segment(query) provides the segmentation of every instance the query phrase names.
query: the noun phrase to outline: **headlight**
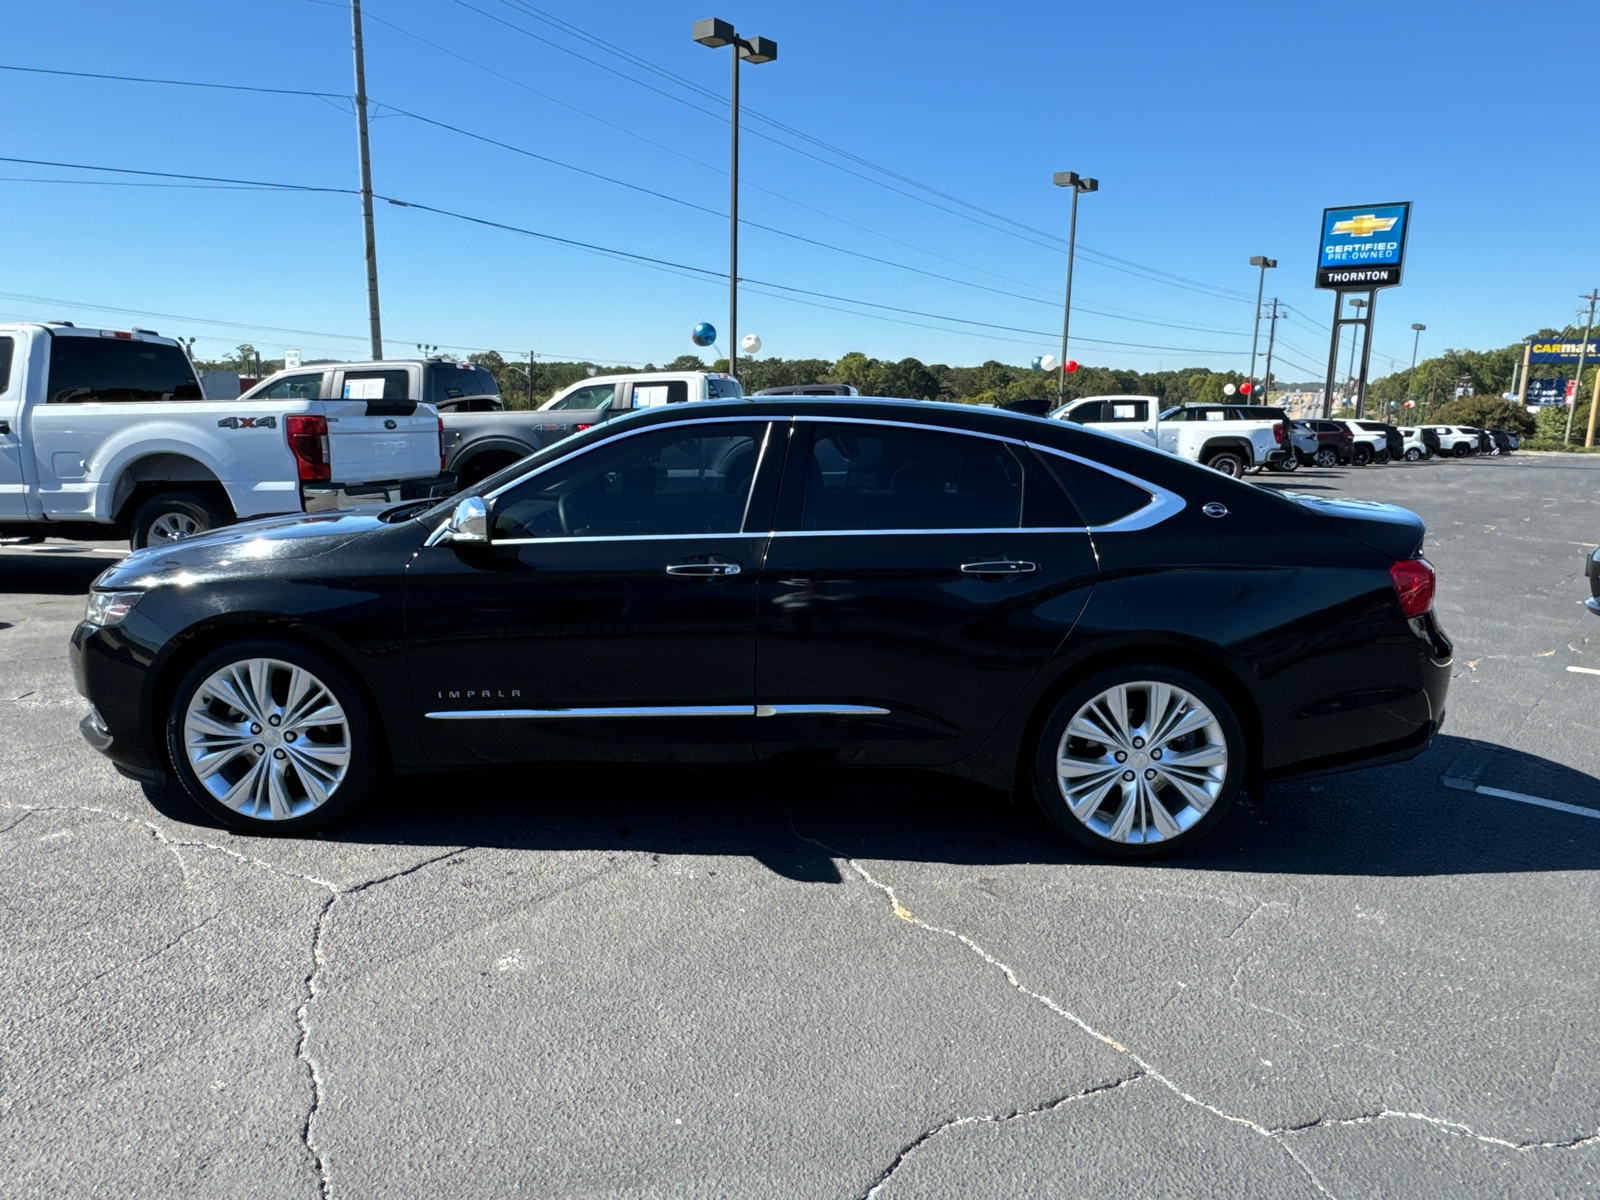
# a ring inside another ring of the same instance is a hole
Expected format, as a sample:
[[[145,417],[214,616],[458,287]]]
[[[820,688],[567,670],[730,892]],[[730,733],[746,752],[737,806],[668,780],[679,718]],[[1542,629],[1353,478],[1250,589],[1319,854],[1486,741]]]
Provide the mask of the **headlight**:
[[[121,624],[131,612],[144,593],[140,591],[92,591],[88,596],[85,617],[85,623],[102,628],[114,627]]]

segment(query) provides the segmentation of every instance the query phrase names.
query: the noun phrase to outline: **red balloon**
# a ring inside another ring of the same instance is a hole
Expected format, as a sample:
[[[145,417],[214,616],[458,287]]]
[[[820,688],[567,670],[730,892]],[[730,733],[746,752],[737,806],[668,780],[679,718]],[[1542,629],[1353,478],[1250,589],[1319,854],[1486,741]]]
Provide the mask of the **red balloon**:
[[[1247,395],[1252,391],[1252,385],[1248,382],[1244,382],[1239,385],[1238,390],[1240,394]]]
[[[1064,364],[1064,368],[1068,373],[1075,372],[1078,368],[1078,363],[1073,360],[1067,360]]]

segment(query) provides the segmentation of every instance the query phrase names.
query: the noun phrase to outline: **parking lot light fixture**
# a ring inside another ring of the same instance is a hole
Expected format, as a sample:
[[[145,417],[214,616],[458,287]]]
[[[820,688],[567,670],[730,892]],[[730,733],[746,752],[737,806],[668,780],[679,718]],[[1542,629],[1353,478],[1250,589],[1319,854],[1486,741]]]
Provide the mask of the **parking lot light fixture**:
[[[1414,323],[1410,326],[1414,332],[1414,338],[1413,359],[1408,377],[1406,398],[1407,402],[1413,400],[1414,380],[1414,375],[1420,338],[1420,333],[1426,329],[1425,324]]]
[[[1069,230],[1069,243],[1061,351],[1060,355],[1061,371],[1058,386],[1058,403],[1063,402],[1067,370],[1068,354],[1067,356],[1075,244],[1075,230],[1078,195],[1098,191],[1098,179],[1083,178],[1074,172],[1054,172],[1053,177],[1054,186],[1072,188],[1072,200]]]
[[[1277,260],[1261,255],[1250,257],[1249,264],[1259,268],[1258,291],[1252,346],[1251,366],[1248,378],[1254,380],[1254,375],[1259,337],[1260,312],[1264,290],[1264,270],[1277,267]]]
[[[713,17],[692,23],[691,40],[709,48],[731,47],[731,82],[729,305],[728,342],[730,348],[728,373],[737,380],[739,339],[737,335],[738,219],[739,173],[738,168],[740,60],[756,64],[771,62],[777,58],[776,42],[760,37],[743,38],[739,35],[732,24]]]

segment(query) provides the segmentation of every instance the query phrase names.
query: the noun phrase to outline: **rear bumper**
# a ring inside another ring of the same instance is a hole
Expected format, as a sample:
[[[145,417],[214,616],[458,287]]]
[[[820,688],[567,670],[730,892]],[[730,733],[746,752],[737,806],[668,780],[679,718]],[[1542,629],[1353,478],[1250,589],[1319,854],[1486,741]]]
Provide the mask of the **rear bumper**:
[[[447,472],[437,476],[417,479],[364,482],[358,483],[301,484],[302,506],[305,512],[320,512],[372,503],[376,501],[393,502],[448,496],[456,490],[456,474]]]

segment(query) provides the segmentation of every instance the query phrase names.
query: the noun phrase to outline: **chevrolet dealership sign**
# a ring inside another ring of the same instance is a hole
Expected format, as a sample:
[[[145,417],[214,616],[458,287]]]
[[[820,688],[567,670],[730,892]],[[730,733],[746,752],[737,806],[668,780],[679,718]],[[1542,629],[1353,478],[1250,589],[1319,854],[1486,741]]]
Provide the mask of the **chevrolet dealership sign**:
[[[1344,290],[1359,290],[1399,285],[1401,277],[1411,202],[1398,203],[1330,208],[1324,210],[1316,280],[1316,287]]]

